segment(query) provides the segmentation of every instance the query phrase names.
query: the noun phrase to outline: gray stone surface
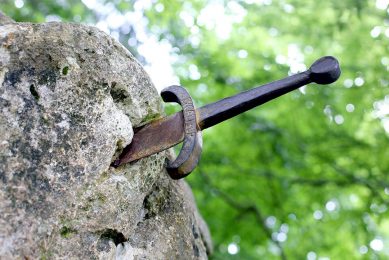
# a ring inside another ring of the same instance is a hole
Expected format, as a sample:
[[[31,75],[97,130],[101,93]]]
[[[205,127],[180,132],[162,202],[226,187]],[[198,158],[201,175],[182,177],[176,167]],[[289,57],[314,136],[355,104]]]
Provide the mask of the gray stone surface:
[[[12,19],[7,16],[0,10],[0,25],[8,24],[9,23],[13,23],[14,21]]]
[[[134,259],[205,259],[211,247],[208,231],[196,208],[190,189],[184,181],[175,181],[169,178],[163,166],[167,152],[163,152],[116,169],[109,166],[124,146],[130,143],[133,135],[132,128],[140,125],[163,114],[159,96],[143,69],[130,53],[117,42],[96,28],[77,24],[51,23],[39,24],[15,23],[1,16],[0,28],[0,258],[87,259],[107,259],[111,258]]]

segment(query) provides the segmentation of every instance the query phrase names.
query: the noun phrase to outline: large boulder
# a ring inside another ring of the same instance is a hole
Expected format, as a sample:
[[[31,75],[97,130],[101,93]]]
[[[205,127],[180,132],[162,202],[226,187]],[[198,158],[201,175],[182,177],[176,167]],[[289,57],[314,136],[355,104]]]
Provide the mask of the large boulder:
[[[128,51],[113,39],[96,28],[78,24],[53,23],[35,24],[14,22],[0,14],[0,259],[19,258],[72,258],[87,259],[94,258],[157,259],[205,259],[211,247],[208,230],[197,210],[190,189],[185,182],[172,180],[163,168],[167,152],[162,152],[116,169],[109,166],[123,148],[131,142],[134,128],[162,115],[163,111],[159,95],[142,67]]]

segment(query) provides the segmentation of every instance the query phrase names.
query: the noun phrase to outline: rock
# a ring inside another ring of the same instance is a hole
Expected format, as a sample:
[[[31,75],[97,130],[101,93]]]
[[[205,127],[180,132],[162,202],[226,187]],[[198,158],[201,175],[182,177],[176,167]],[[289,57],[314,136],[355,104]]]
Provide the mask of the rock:
[[[0,9],[0,25],[2,25],[10,23],[14,23],[14,21],[3,13],[2,13]]]
[[[54,259],[58,258],[101,259],[113,258],[134,259],[204,259],[211,250],[211,245],[208,230],[197,210],[190,189],[185,182],[172,180],[164,168],[166,151],[115,169],[109,166],[123,148],[132,141],[133,129],[163,114],[160,97],[142,67],[128,51],[113,39],[94,27],[53,22],[42,24],[16,23],[2,16],[0,22],[0,126],[0,258]]]

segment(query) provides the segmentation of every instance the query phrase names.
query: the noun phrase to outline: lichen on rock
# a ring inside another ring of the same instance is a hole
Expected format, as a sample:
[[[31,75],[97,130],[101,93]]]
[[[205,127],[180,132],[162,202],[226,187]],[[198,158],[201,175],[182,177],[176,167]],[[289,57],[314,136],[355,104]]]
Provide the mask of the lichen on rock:
[[[131,142],[134,128],[164,114],[158,94],[142,67],[126,49],[106,34],[91,26],[53,22],[41,24],[20,23],[1,17],[0,32],[0,258],[65,258],[182,259],[203,259],[211,249],[208,231],[196,208],[189,188],[184,181],[175,181],[169,178],[164,168],[166,153],[162,152],[114,170],[110,164],[125,146]]]

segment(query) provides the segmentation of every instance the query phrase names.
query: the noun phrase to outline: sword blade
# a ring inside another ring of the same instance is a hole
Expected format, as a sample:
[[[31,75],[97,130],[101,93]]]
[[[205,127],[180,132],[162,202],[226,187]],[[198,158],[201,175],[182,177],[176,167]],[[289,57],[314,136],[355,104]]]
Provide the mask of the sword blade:
[[[338,62],[335,58],[328,56],[316,61],[309,70],[249,90],[204,106],[200,108],[196,109],[198,129],[202,130],[208,128],[280,96],[312,82],[320,84],[329,84],[337,80],[340,75],[340,70]],[[170,116],[158,119],[136,130],[131,143],[123,151],[118,160],[113,163],[114,167],[143,158],[170,148],[183,141],[184,137],[184,121],[182,112],[180,111]]]
[[[167,149],[176,145],[183,141],[184,137],[184,121],[182,111],[181,111],[169,116],[156,120],[135,130],[132,142],[126,147],[124,149],[118,160],[113,163],[114,168],[126,163],[131,162]]]

